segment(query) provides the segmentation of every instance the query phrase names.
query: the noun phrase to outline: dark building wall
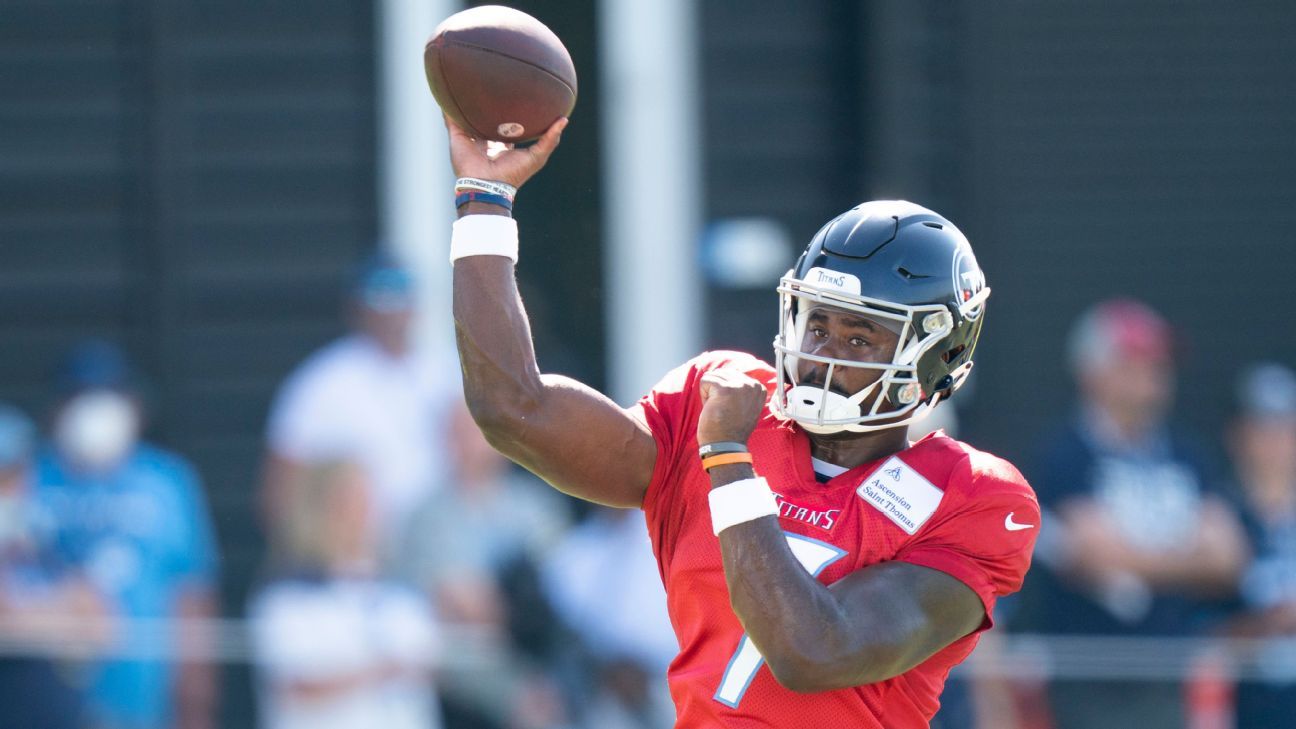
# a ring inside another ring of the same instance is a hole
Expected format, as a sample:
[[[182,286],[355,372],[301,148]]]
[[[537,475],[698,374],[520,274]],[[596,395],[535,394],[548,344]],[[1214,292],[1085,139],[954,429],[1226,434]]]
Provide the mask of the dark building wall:
[[[344,277],[364,249],[372,246],[375,227],[373,10],[370,3],[338,0],[311,3],[308,13],[286,4],[242,5],[236,13],[218,2],[7,2],[0,20],[4,91],[0,100],[0,248],[0,347],[4,352],[0,394],[41,411],[50,373],[62,349],[81,336],[108,337],[126,346],[150,383],[154,435],[194,460],[204,478],[217,519],[230,587],[243,584],[261,546],[248,518],[267,400],[278,381],[303,353],[339,331],[339,295]],[[237,604],[243,590],[230,589],[227,596]]]
[[[578,99],[560,147],[543,170],[518,196],[516,211],[523,239],[518,268],[519,286],[532,321],[537,357],[544,371],[567,374],[601,389],[604,382],[604,308],[602,240],[602,188],[599,53],[597,31],[597,3],[593,0],[524,0],[503,3],[533,15],[557,34],[571,54],[578,78]],[[488,0],[469,4],[493,4]]]
[[[223,612],[238,616],[264,550],[253,507],[265,414],[274,387],[301,356],[341,331],[339,293],[354,262],[372,245],[376,228],[374,10],[369,0],[320,0],[309,3],[220,3],[195,0],[33,0],[0,3],[0,382],[0,398],[18,402],[37,414],[49,407],[49,375],[64,348],[84,336],[105,337],[123,343],[150,383],[153,437],[189,457],[199,469],[213,510],[221,552]],[[242,667],[231,667],[221,704],[226,726],[252,725],[250,684]]]
[[[135,73],[140,64],[128,36],[141,33],[142,22],[126,4],[9,3],[0,8],[0,228],[0,349],[0,384],[6,396],[32,408],[40,406],[48,368],[69,338],[92,330],[122,336],[135,329],[140,319],[127,314],[143,287],[134,268],[138,246],[130,245],[143,226],[140,182],[146,171],[140,161],[143,84]]]
[[[1296,364],[1287,279],[1296,268],[1291,229],[1296,210],[1296,53],[1296,7],[1278,0],[1255,0],[1226,6],[1202,2],[956,2],[879,0],[869,3],[747,3],[702,5],[709,216],[768,215],[786,225],[799,248],[822,222],[861,199],[900,197],[929,205],[951,217],[971,238],[994,290],[971,390],[960,394],[966,436],[1015,458],[1028,454],[1035,432],[1070,408],[1073,387],[1061,357],[1067,328],[1086,305],[1111,294],[1137,295],[1163,311],[1183,334],[1180,414],[1207,437],[1215,437],[1227,412],[1237,368],[1261,356]],[[711,344],[747,346],[766,357],[776,325],[773,287],[765,291],[712,292]]]
[[[0,395],[38,412],[45,408],[50,373],[63,349],[82,336],[102,336],[124,343],[152,386],[153,434],[196,459],[231,530],[248,503],[268,400],[282,376],[308,352],[342,330],[340,295],[356,261],[373,246],[376,228],[376,9],[371,1],[327,0],[306,5],[128,0],[89,2],[32,0],[0,6],[0,346]],[[581,96],[570,137],[546,173],[552,183],[533,186],[519,203],[527,218],[530,254],[521,274],[549,328],[542,352],[597,381],[601,354],[597,49],[593,4],[534,1],[520,6],[545,20],[568,42],[581,77]],[[222,540],[228,555],[257,550],[240,532]]]
[[[774,219],[801,245],[832,215],[855,204],[862,196],[860,161],[874,121],[860,110],[865,91],[857,32],[865,13],[862,4],[820,0],[813,2],[700,3],[697,8],[703,151],[704,216],[709,220],[754,217]],[[772,279],[767,288],[707,290],[709,314],[703,333],[709,347],[742,349],[770,357],[770,343],[777,331],[777,302]],[[790,266],[799,250],[788,250],[784,267]]]
[[[1244,363],[1263,356],[1296,365],[1295,317],[1288,302],[1295,265],[1296,169],[1296,6],[1280,0],[1251,0],[1223,5],[1201,1],[1004,3],[979,4],[964,17],[969,137],[967,198],[974,210],[966,225],[995,291],[985,330],[975,413],[986,442],[1016,452],[1042,422],[1069,406],[1071,387],[1061,360],[1067,325],[1090,301],[1114,294],[1137,294],[1165,313],[1183,336],[1180,412],[1194,427],[1214,438],[1230,406],[1235,374]]]

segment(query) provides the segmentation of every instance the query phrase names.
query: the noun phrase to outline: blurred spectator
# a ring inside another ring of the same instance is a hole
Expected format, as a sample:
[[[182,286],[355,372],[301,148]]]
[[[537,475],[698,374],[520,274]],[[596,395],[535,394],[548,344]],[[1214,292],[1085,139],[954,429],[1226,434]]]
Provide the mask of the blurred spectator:
[[[1156,313],[1137,301],[1124,299],[1102,302],[1081,316],[1069,339],[1070,364],[1079,386],[1080,403],[1075,417],[1048,444],[1031,480],[1047,513],[1037,549],[1038,569],[1032,571],[1016,626],[1047,633],[1111,635],[1184,635],[1199,627],[1208,601],[1232,592],[1247,557],[1246,542],[1234,510],[1212,491],[1212,476],[1199,447],[1170,427],[1168,419],[1175,388],[1170,326]],[[1175,681],[1102,681],[1059,681],[1049,688],[1058,727],[1183,727],[1182,687]]]
[[[53,649],[80,642],[82,649],[104,647],[106,606],[101,597],[83,580],[60,569],[49,553],[54,525],[33,497],[32,469],[35,450],[35,427],[23,413],[12,406],[0,404],[0,636],[6,649],[0,657],[0,727],[76,728],[84,725],[83,702],[75,666],[65,652],[47,656]]]
[[[430,495],[411,518],[402,550],[408,577],[430,594],[447,622],[471,626],[504,647],[505,651],[443,676],[443,694],[447,707],[447,724],[454,725],[457,712],[484,716],[497,725],[513,727],[548,727],[564,722],[556,695],[536,661],[545,659],[553,638],[543,602],[531,587],[535,580],[535,563],[558,541],[570,522],[566,506],[545,486],[517,469],[486,442],[461,400],[451,408],[445,433],[452,467],[447,484]],[[521,705],[522,696],[529,696],[528,705]]]
[[[127,654],[105,660],[93,668],[88,698],[94,726],[115,729],[151,729],[157,727],[205,728],[214,725],[215,669],[208,661],[175,658],[176,654],[200,652],[206,649],[191,632],[180,633],[170,619],[211,618],[216,614],[214,589],[216,555],[202,488],[192,467],[178,456],[141,441],[143,410],[135,379],[120,349],[103,342],[87,342],[75,348],[66,359],[58,381],[61,397],[52,417],[53,446],[40,456],[36,486],[53,519],[58,557],[81,571],[109,601],[116,616],[126,620],[112,650]]]
[[[1238,483],[1244,498],[1255,558],[1242,579],[1241,594],[1246,613],[1232,625],[1234,632],[1245,636],[1269,639],[1256,659],[1261,675],[1259,681],[1243,683],[1237,693],[1237,729],[1255,729],[1275,726],[1296,717],[1296,656],[1293,652],[1293,641],[1296,637],[1296,375],[1289,368],[1276,364],[1262,364],[1247,370],[1238,384],[1238,415],[1231,425],[1227,439]]]
[[[267,729],[433,729],[440,724],[429,668],[436,652],[437,628],[426,600],[416,591],[378,575],[373,526],[369,514],[371,491],[362,468],[341,462],[325,462],[298,469],[277,530],[273,534],[273,577],[254,599],[249,610],[257,665],[260,672],[261,725]]]
[[[665,671],[679,649],[666,609],[666,597],[642,511],[597,507],[580,526],[570,532],[548,556],[543,566],[543,583],[550,601],[567,628],[578,637],[589,662],[581,683],[585,695],[580,697],[583,726],[604,729],[669,729],[675,722],[675,709],[666,690]]]
[[[367,262],[356,277],[348,301],[348,319],[352,332],[311,355],[287,379],[277,395],[269,417],[268,450],[263,497],[272,523],[282,511],[283,491],[310,462],[342,459],[361,465],[373,490],[372,515],[379,535],[397,535],[403,532],[404,519],[439,483],[442,468],[439,423],[447,394],[455,389],[456,367],[423,361],[411,346],[411,324],[414,313],[414,284],[409,274],[395,263],[382,257]],[[390,552],[393,544],[379,544],[381,551]]]

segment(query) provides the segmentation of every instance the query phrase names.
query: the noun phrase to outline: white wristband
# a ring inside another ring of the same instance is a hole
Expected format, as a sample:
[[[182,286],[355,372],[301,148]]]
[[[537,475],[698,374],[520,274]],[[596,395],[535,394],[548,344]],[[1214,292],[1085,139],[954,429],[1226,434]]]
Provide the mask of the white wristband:
[[[518,258],[518,231],[516,221],[509,216],[477,214],[462,217],[453,222],[450,249],[450,261],[452,265],[459,259],[469,256],[489,255],[509,257],[515,264]]]
[[[517,193],[517,188],[509,184],[500,181],[486,180],[478,178],[464,177],[455,180],[455,191],[466,190],[477,190],[503,196],[513,200]]]
[[[718,536],[720,532],[729,527],[766,516],[777,516],[779,512],[778,504],[765,479],[761,476],[737,481],[712,489],[709,494],[710,508],[713,526],[713,533]]]

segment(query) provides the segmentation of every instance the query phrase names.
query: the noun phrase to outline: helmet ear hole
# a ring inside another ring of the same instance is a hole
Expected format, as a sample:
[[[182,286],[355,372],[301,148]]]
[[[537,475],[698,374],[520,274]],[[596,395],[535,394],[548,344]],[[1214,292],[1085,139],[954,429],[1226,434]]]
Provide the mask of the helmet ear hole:
[[[946,364],[950,364],[957,358],[965,352],[967,348],[965,344],[959,344],[959,345],[941,354],[942,359]]]

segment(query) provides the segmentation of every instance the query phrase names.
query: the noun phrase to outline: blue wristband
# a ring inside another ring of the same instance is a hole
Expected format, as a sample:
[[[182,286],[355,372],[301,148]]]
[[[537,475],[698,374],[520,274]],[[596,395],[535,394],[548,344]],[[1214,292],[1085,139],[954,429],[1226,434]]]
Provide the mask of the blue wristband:
[[[497,205],[511,211],[513,206],[512,200],[504,196],[475,190],[468,190],[456,194],[455,199],[455,207],[457,208],[470,202],[482,202]]]

